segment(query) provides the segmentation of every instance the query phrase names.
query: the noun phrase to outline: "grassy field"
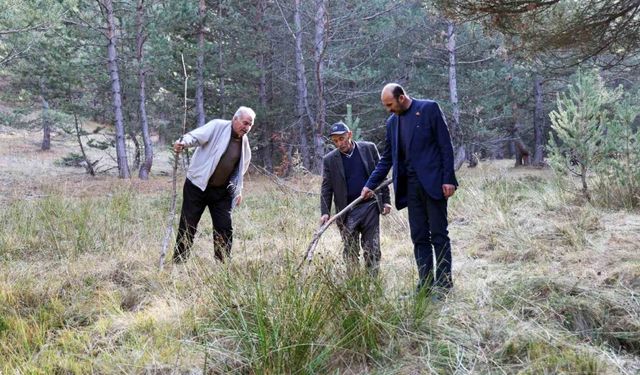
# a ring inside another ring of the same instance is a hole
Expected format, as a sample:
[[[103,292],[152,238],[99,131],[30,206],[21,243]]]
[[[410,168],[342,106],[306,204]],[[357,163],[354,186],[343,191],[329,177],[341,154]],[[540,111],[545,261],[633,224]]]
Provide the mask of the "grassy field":
[[[105,175],[92,179],[78,170],[54,165],[66,152],[61,138],[54,138],[53,152],[37,153],[37,133],[4,130],[0,138],[0,374],[221,374],[225,373],[374,374],[637,374],[640,370],[640,220],[638,212],[606,211],[577,198],[572,184],[543,169],[513,169],[511,161],[487,162],[459,172],[461,188],[450,202],[450,227],[453,249],[455,288],[446,300],[435,304],[424,298],[398,298],[415,284],[416,274],[405,209],[382,219],[382,264],[380,280],[371,281],[364,275],[346,277],[341,259],[341,245],[336,228],[330,228],[321,239],[312,265],[300,272],[296,270],[319,219],[318,196],[299,191],[319,192],[320,178],[299,174],[283,187],[254,171],[247,178],[244,204],[233,213],[235,235],[232,261],[223,265],[213,260],[211,220],[204,214],[190,260],[182,266],[169,263],[162,273],[156,268],[170,202],[170,177],[158,175],[168,165],[166,155],[160,155],[151,181],[123,181]]]

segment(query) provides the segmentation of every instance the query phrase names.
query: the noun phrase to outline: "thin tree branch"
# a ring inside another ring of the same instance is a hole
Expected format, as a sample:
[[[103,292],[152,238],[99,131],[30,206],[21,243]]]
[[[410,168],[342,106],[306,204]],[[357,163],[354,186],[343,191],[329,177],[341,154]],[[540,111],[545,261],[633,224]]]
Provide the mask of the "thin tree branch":
[[[31,31],[45,31],[51,27],[50,25],[44,24],[40,24],[42,25],[31,26],[18,29],[0,30],[0,36],[2,35],[6,35],[19,33]]]
[[[173,231],[173,223],[176,209],[177,191],[177,173],[179,158],[179,154],[175,152],[172,173],[172,197],[169,216],[161,251],[160,255],[159,266],[160,271],[162,271],[164,266],[164,262],[169,241],[169,239]],[[187,98],[188,78],[183,53],[181,55],[184,77],[184,103],[183,126],[183,135],[186,130],[187,108]],[[180,140],[182,140],[181,136]]]
[[[363,21],[369,21],[374,19],[382,15],[390,12],[398,8],[399,6],[404,5],[403,3],[399,2],[394,6],[371,15],[362,18]]]

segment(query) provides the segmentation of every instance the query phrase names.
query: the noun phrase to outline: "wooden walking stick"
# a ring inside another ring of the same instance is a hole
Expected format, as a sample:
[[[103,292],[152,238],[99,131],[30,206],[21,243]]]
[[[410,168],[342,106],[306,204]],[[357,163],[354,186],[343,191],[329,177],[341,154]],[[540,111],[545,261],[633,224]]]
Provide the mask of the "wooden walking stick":
[[[162,272],[164,266],[164,262],[166,255],[168,244],[173,231],[173,223],[176,209],[177,191],[177,173],[179,158],[179,153],[174,151],[174,160],[172,174],[172,197],[169,216],[161,251],[159,262],[159,268]],[[187,105],[187,97],[188,77],[184,60],[184,56],[181,54],[182,63],[184,75],[184,103],[183,126],[183,135],[186,131]],[[182,142],[182,137],[178,140]]]
[[[305,263],[311,262],[313,255],[313,253],[321,236],[328,227],[339,218],[344,215],[351,210],[354,206],[363,201],[363,197],[358,197],[342,210],[336,214],[318,228],[314,234],[310,243],[307,249],[304,257],[297,269],[299,270]],[[375,189],[374,188],[374,193],[378,192],[381,189],[389,185],[393,181],[390,179],[388,179],[383,182]]]

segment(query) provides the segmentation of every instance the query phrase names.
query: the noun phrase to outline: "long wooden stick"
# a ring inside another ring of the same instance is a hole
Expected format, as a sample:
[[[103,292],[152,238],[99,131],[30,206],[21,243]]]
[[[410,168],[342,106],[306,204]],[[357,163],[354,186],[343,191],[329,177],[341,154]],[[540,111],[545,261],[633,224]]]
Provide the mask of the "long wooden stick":
[[[349,212],[352,208],[363,200],[363,197],[358,197],[342,210],[336,214],[318,228],[314,234],[310,243],[307,249],[304,257],[297,269],[299,270],[305,263],[311,262],[313,255],[315,249],[321,236],[329,226],[339,218]],[[374,191],[374,193],[378,192],[381,189],[389,185],[392,181],[391,179],[387,179],[378,186]]]
[[[174,160],[172,174],[172,197],[169,216],[161,251],[159,262],[159,268],[162,272],[164,266],[164,262],[170,238],[173,232],[174,220],[176,208],[177,192],[177,172],[179,160],[179,154],[174,151]],[[181,54],[182,63],[184,75],[184,102],[183,125],[183,130],[182,135],[186,132],[187,106],[187,99],[188,77],[184,60],[184,56]],[[182,137],[178,140],[182,142]]]

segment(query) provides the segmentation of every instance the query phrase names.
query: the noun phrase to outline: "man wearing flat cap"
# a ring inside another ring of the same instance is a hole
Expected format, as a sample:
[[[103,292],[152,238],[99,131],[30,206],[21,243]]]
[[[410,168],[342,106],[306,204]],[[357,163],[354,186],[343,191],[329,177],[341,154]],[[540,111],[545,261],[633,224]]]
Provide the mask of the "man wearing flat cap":
[[[330,218],[332,202],[335,203],[336,212],[339,212],[360,196],[362,190],[380,158],[377,148],[374,143],[369,142],[352,140],[352,133],[346,124],[339,122],[331,126],[329,135],[336,148],[323,157],[323,179],[321,189],[321,223],[323,224]],[[365,266],[371,276],[377,276],[381,257],[379,234],[379,214],[387,215],[391,210],[389,191],[386,187],[377,193],[376,199],[368,199],[360,203],[345,215],[339,218],[336,222],[342,237],[344,246],[343,255],[347,268],[350,273],[357,268],[361,245]]]

